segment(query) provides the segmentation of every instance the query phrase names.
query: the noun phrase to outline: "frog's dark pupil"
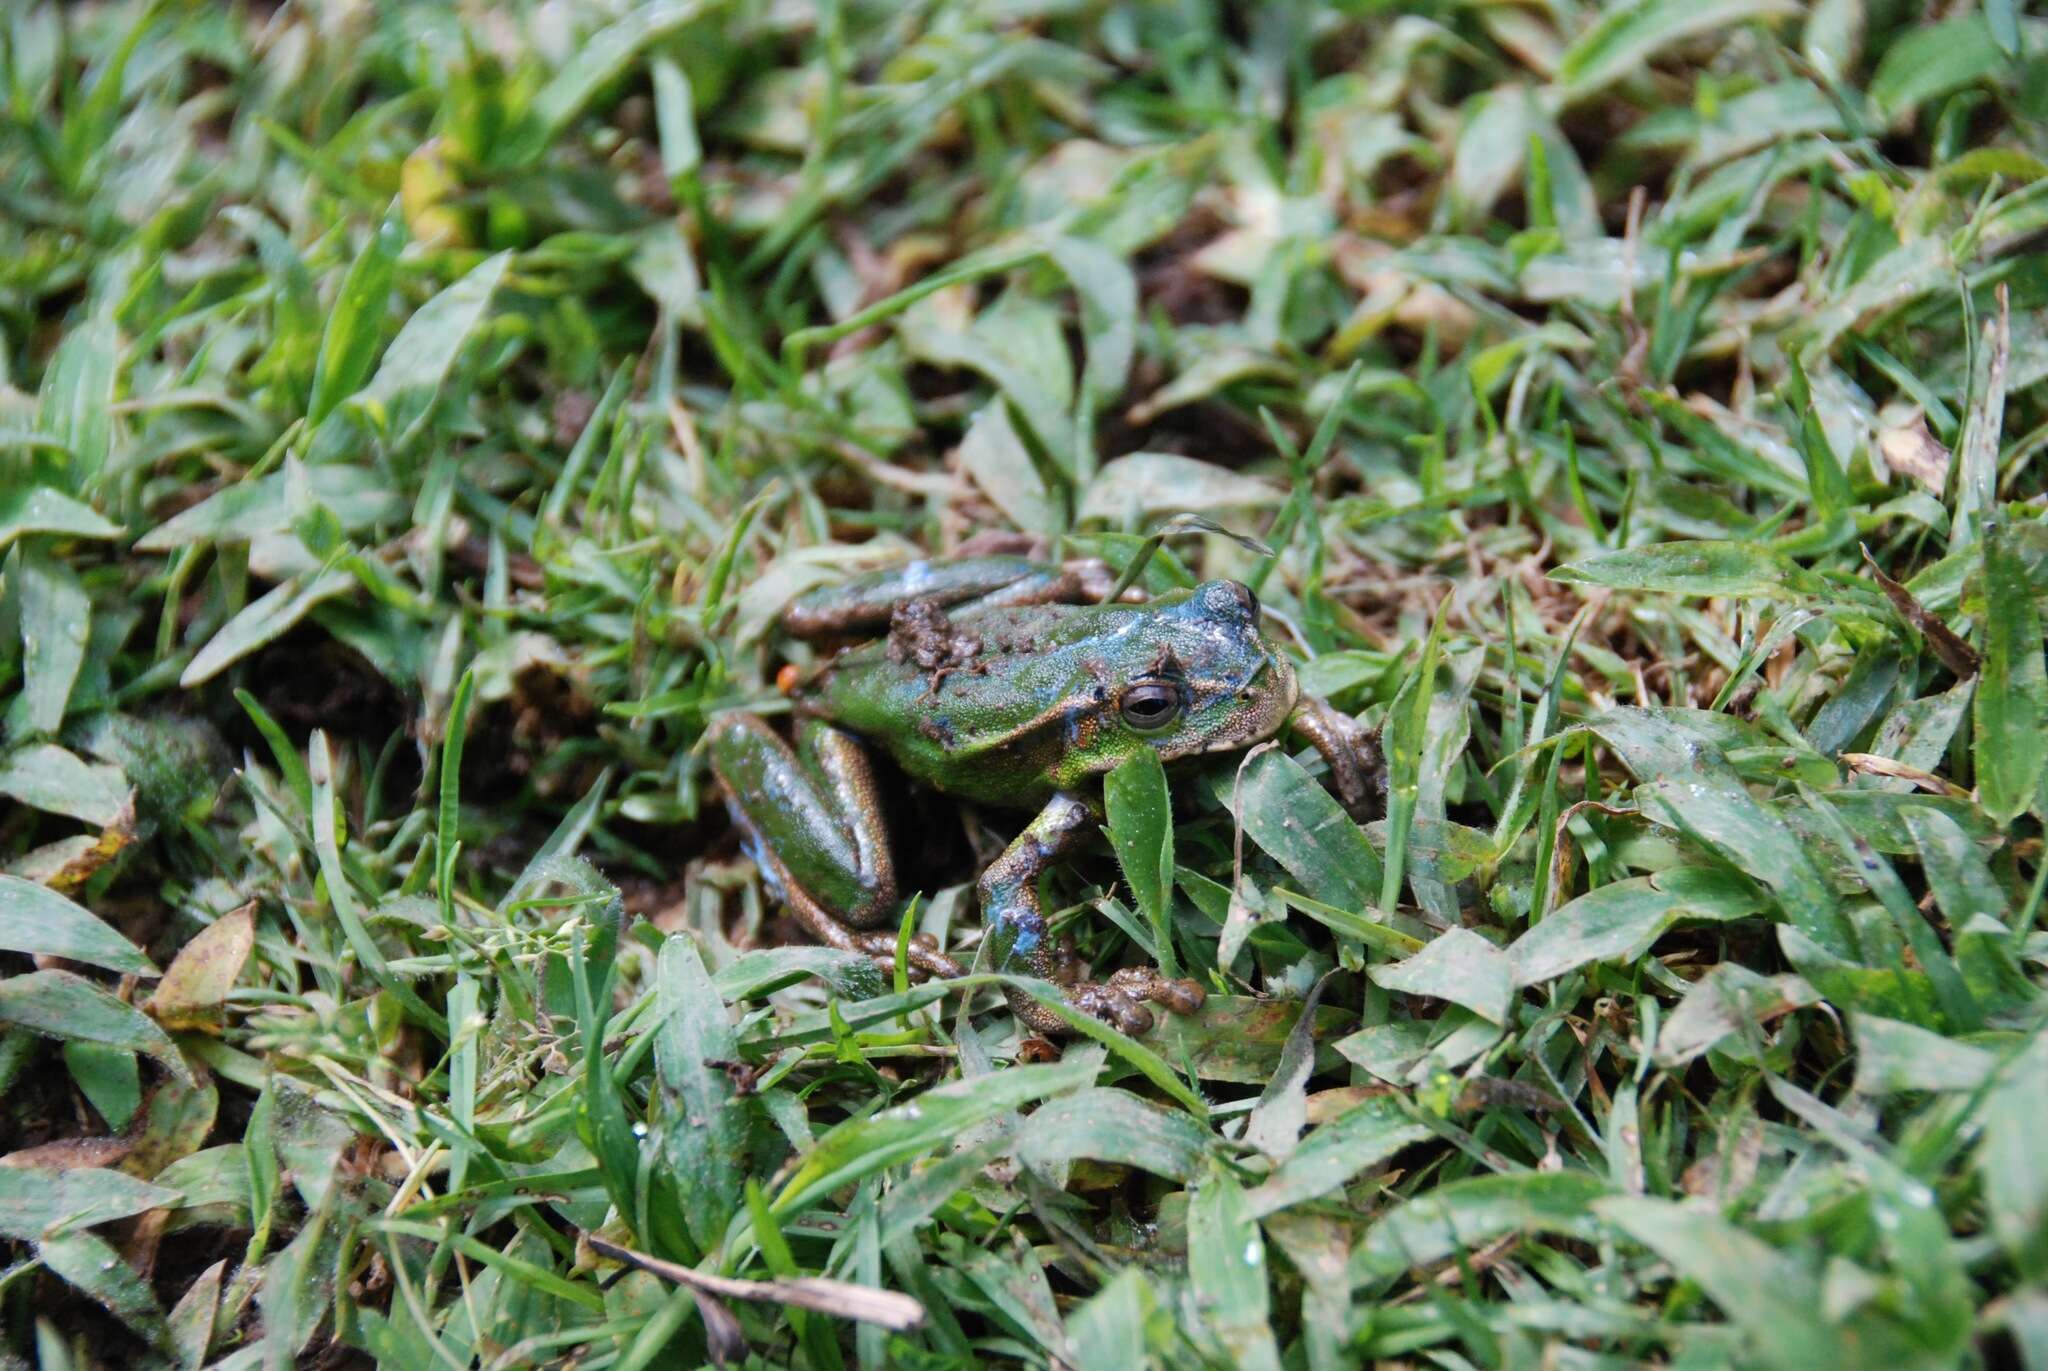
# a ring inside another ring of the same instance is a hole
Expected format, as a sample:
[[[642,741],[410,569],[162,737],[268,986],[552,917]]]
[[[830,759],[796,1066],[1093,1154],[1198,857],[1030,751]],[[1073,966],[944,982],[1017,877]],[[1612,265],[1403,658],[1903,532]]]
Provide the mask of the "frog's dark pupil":
[[[1155,684],[1137,686],[1128,691],[1122,700],[1121,709],[1126,721],[1138,728],[1156,728],[1170,721],[1179,710],[1179,695],[1171,686]]]

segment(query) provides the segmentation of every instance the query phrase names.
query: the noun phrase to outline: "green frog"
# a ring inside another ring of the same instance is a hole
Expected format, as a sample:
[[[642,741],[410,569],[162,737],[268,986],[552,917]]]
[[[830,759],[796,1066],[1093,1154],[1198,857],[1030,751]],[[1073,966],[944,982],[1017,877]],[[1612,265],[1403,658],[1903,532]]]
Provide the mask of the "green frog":
[[[717,715],[709,729],[710,758],[737,824],[771,888],[812,935],[828,945],[894,961],[897,939],[889,927],[899,895],[868,748],[884,749],[912,780],[972,803],[1037,813],[977,883],[991,966],[1060,983],[1072,1006],[1134,1035],[1152,1026],[1147,1001],[1181,1014],[1201,1007],[1201,987],[1147,968],[1122,969],[1101,982],[1075,980],[1070,953],[1048,936],[1038,878],[1096,830],[1103,818],[1100,777],[1141,748],[1167,761],[1242,751],[1288,731],[1324,756],[1337,798],[1358,818],[1376,802],[1377,745],[1354,722],[1300,691],[1292,664],[1262,632],[1256,595],[1241,582],[1216,580],[1157,596],[1104,603],[1114,577],[1100,560],[1045,564],[1019,557],[991,556],[904,564],[805,594],[783,610],[782,627],[796,638],[868,640],[823,660],[807,677],[784,678],[794,714],[793,747],[756,714]],[[1010,1004],[1031,1031],[1069,1036],[1069,1023],[1034,998],[1013,991]],[[915,972],[956,977],[962,968],[922,935],[909,948]]]

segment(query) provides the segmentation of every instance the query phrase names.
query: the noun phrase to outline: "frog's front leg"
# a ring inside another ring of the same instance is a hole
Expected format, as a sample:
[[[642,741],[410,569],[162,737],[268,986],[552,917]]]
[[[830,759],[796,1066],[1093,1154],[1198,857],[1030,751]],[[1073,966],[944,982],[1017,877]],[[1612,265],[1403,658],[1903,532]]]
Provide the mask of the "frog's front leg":
[[[897,935],[885,927],[898,895],[871,762],[857,739],[821,719],[799,719],[794,751],[756,715],[732,712],[715,718],[710,729],[710,760],[749,849],[772,888],[811,935],[826,945],[894,962]],[[929,935],[919,935],[908,950],[911,964],[922,973],[950,977],[963,974],[958,964],[940,954]]]
[[[1101,820],[1099,809],[1073,793],[1056,793],[1026,829],[984,873],[978,887],[992,963],[997,971],[1057,980],[1063,961],[1049,936],[1038,893],[1038,879],[1053,864],[1069,853]],[[1201,1007],[1205,994],[1194,981],[1169,979],[1147,968],[1116,972],[1106,983],[1086,982],[1064,986],[1065,996],[1074,1007],[1132,1035],[1147,1031],[1154,1019],[1141,1001],[1150,999],[1180,1013],[1191,1013]],[[1027,994],[1013,989],[1008,998],[1019,1020],[1034,1031],[1051,1036],[1072,1036],[1075,1030],[1056,1013]]]
[[[1378,737],[1318,698],[1303,696],[1288,719],[1288,728],[1316,749],[1328,766],[1332,785],[1342,806],[1356,821],[1363,822],[1379,817],[1386,785],[1383,757]]]

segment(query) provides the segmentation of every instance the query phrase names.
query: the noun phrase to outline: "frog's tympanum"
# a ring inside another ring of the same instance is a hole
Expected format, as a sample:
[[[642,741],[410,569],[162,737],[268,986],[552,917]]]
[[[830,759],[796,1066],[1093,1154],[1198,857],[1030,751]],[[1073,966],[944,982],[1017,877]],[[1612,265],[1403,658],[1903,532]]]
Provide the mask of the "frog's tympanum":
[[[1061,982],[1070,1004],[1133,1034],[1151,1026],[1145,999],[1185,1014],[1201,1006],[1200,987],[1143,968],[1119,971],[1103,982],[1074,982],[1066,955],[1048,935],[1037,886],[1040,875],[1094,831],[1103,818],[1100,778],[1140,748],[1154,749],[1163,761],[1245,750],[1288,729],[1323,754],[1338,798],[1356,815],[1373,803],[1374,745],[1349,720],[1299,692],[1293,667],[1261,630],[1257,598],[1242,584],[1221,579],[1140,602],[1099,603],[1111,588],[1108,567],[1092,560],[1051,567],[1011,556],[907,564],[805,595],[784,610],[783,627],[803,638],[882,637],[836,654],[792,690],[794,749],[754,714],[720,714],[709,731],[711,761],[762,873],[812,934],[829,945],[893,960],[897,939],[889,926],[898,892],[867,747],[884,748],[911,779],[980,805],[1037,809],[1036,817],[982,876],[978,887],[992,967]],[[1065,1036],[1069,1025],[1030,996],[1012,994],[1015,1013],[1033,1031]],[[909,951],[917,970],[957,976],[961,969],[922,937]]]

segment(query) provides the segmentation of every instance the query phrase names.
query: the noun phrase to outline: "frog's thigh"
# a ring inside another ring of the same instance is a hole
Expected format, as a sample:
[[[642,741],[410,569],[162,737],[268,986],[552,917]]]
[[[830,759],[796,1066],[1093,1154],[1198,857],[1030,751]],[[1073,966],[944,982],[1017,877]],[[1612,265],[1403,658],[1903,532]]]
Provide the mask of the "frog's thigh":
[[[818,720],[799,725],[800,757],[756,715],[728,714],[712,723],[711,762],[737,815],[760,849],[757,853],[795,904],[799,894],[834,918],[857,927],[870,927],[885,919],[896,898],[895,879],[877,806],[871,764],[855,739]]]
[[[964,616],[994,608],[1012,608],[1051,604],[1096,604],[1106,599],[1117,578],[1113,570],[1099,558],[1072,559],[1056,566],[1034,566],[1029,572],[983,594],[962,607],[959,612]]]
[[[925,599],[947,608],[1000,593],[1008,586],[1052,573],[1056,570],[1014,555],[973,558],[921,560],[863,575],[845,583],[820,588],[798,597],[782,613],[783,628],[800,638],[886,629],[897,606]]]

